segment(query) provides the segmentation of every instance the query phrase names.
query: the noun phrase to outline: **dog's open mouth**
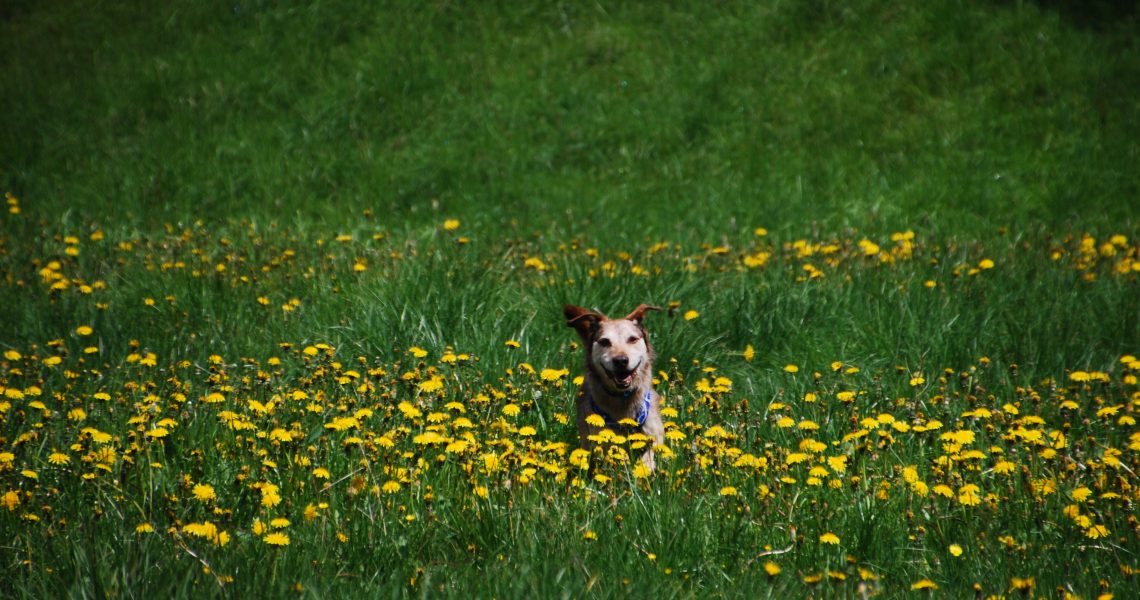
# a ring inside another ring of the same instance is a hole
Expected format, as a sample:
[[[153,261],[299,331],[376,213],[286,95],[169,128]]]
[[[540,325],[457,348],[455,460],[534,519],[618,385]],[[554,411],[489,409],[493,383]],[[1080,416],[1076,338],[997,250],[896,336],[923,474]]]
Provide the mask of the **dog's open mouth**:
[[[607,374],[614,384],[617,389],[622,390],[628,389],[633,385],[635,370],[630,370],[619,368],[615,368],[612,370],[607,370]]]

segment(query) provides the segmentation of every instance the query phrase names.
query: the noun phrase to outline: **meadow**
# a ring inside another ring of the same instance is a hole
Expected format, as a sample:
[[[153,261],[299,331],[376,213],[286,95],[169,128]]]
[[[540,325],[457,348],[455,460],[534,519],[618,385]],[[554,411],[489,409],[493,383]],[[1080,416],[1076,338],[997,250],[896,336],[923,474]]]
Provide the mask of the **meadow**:
[[[7,597],[836,597],[1131,598],[1140,586],[1140,426],[1140,175],[1140,50],[1134,10],[1111,3],[938,2],[797,2],[502,6],[386,3],[119,3],[94,9],[62,1],[11,3],[0,16],[0,394],[0,595]],[[583,350],[560,314],[564,302],[622,315],[644,301],[665,309],[648,317],[667,432],[654,473],[630,459],[648,440],[618,435],[591,456],[578,448],[573,418]]]

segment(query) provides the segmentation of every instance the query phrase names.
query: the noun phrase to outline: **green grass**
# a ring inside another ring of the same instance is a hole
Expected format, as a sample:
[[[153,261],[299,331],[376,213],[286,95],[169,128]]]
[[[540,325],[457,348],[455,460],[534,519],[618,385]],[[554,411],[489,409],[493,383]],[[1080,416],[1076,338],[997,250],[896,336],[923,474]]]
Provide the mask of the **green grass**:
[[[1134,12],[1104,2],[1083,13],[1069,4],[797,2],[515,6],[394,3],[115,3],[94,8],[61,1],[11,3],[0,11],[0,184],[10,195],[0,229],[0,596],[13,597],[285,596],[458,597],[664,596],[819,597],[903,596],[927,578],[947,597],[1018,594],[1017,583],[1033,578],[1033,595],[1128,596],[1140,567],[1136,519],[1138,365],[1122,358],[1140,353],[1140,176],[1140,57]],[[669,308],[648,318],[675,432],[660,471],[644,479],[622,460],[598,457],[600,481],[574,465],[573,383],[582,359],[560,311],[567,301],[619,315],[644,301]],[[270,547],[261,526],[287,517],[288,547]],[[209,522],[229,539],[196,536],[187,525]],[[280,504],[264,503],[264,482],[279,486]],[[197,484],[212,485],[216,500],[194,499]],[[977,439],[960,445],[941,436],[967,431]],[[358,423],[344,431],[326,426],[356,414]]]

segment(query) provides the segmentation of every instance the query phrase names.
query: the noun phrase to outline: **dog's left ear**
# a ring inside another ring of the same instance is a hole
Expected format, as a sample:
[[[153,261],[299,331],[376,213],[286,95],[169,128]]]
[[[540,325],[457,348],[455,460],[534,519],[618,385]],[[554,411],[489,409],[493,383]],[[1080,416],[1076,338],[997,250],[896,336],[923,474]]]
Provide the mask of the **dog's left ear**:
[[[585,343],[589,344],[601,321],[605,320],[605,316],[599,313],[573,305],[564,305],[564,314],[567,326],[572,327],[577,331]]]
[[[635,310],[625,317],[626,320],[629,320],[634,322],[640,326],[647,311],[661,311],[661,308],[645,304],[640,304]]]

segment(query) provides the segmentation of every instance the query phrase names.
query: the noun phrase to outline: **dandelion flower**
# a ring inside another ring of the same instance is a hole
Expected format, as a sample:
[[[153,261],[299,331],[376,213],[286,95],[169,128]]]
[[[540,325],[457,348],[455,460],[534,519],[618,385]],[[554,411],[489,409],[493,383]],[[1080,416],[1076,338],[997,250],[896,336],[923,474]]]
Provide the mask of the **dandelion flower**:
[[[940,587],[934,582],[928,579],[922,579],[912,584],[910,589],[913,591],[926,590],[936,590]]]
[[[835,533],[828,532],[821,535],[819,539],[821,543],[833,545],[839,545],[840,539]]]
[[[737,496],[737,489],[732,486],[726,486],[722,487],[719,493],[722,496]]]
[[[442,227],[446,231],[454,231],[460,227],[461,223],[458,219],[446,219],[443,223]]]
[[[58,452],[52,452],[48,458],[48,462],[53,465],[65,465],[70,462],[70,458],[68,455]]]
[[[793,374],[799,372],[799,367],[794,364],[786,364],[783,370],[788,373]]]
[[[90,336],[93,332],[93,328],[87,325],[83,325],[75,328],[75,333],[80,336]]]
[[[683,317],[686,321],[690,321],[696,319],[700,316],[699,312],[695,310],[689,310],[684,313]]]
[[[1088,528],[1085,533],[1086,537],[1093,539],[1097,539],[1105,537],[1109,534],[1109,530],[1103,525],[1098,524]]]
[[[154,532],[154,527],[149,523],[142,523],[137,525],[135,529],[136,533],[145,534]]]
[[[781,573],[782,569],[774,562],[769,561],[764,563],[763,567],[766,573],[770,577],[774,577]]]
[[[192,492],[193,496],[199,501],[206,502],[216,500],[216,494],[212,485],[206,484],[198,484],[193,487]]]
[[[951,555],[957,557],[963,553],[963,549],[960,545],[956,544],[951,544],[948,548]]]
[[[0,506],[7,508],[10,512],[15,510],[21,503],[19,495],[16,491],[9,490],[0,497]]]
[[[288,546],[290,543],[290,538],[286,534],[278,532],[267,534],[262,540],[267,544],[280,547],[283,546]]]

